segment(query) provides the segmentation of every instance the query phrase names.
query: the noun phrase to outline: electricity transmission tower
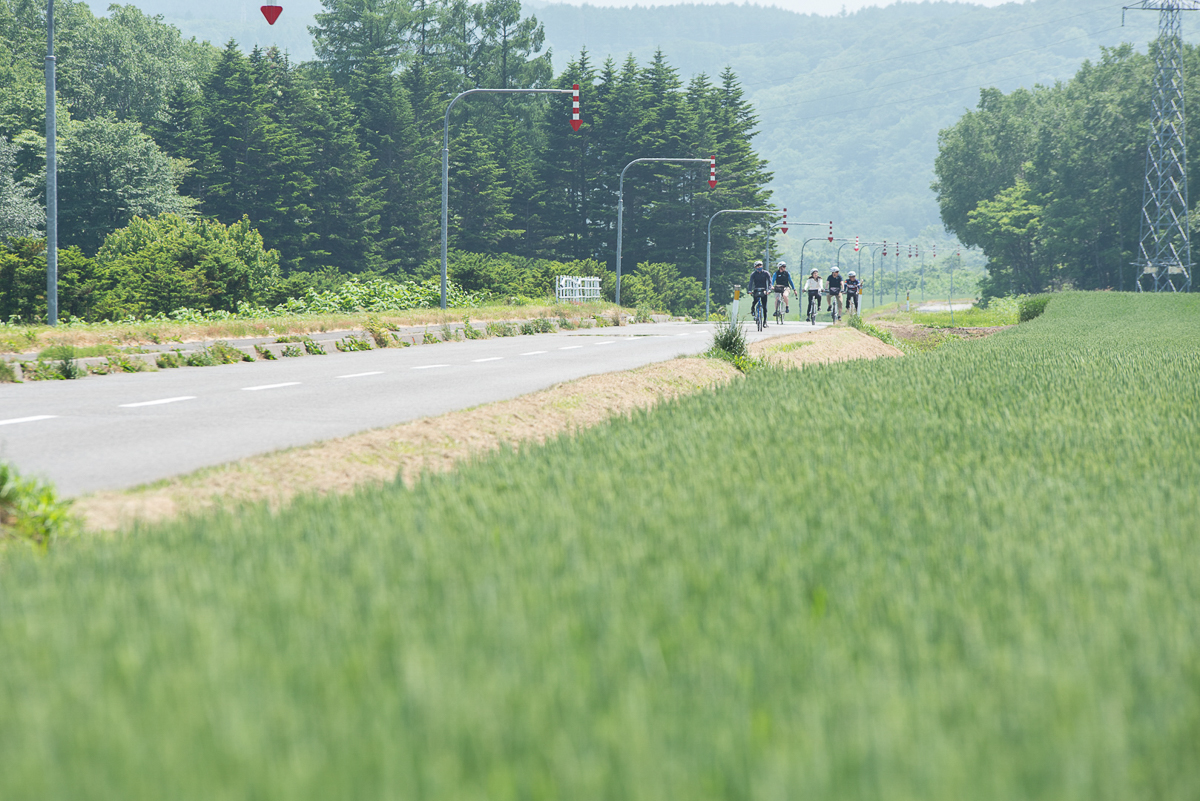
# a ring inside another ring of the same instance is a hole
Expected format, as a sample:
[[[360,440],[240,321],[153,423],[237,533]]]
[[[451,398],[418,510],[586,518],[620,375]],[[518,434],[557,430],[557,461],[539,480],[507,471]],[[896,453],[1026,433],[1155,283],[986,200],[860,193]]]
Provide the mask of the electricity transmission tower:
[[[1152,124],[1147,151],[1140,237],[1140,260],[1134,264],[1141,271],[1136,274],[1137,291],[1190,291],[1192,269],[1188,213],[1187,164],[1183,93],[1181,15],[1183,11],[1200,10],[1200,0],[1143,0],[1139,4],[1128,6],[1124,10],[1157,10],[1159,14],[1159,33],[1155,49],[1155,75]]]

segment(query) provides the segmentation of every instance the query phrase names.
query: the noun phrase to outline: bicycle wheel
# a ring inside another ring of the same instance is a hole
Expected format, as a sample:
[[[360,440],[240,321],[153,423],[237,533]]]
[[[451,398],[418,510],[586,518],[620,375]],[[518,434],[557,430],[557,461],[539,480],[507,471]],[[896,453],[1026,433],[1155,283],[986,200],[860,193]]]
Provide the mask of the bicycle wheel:
[[[757,326],[757,330],[761,332],[765,326],[765,303],[760,303],[756,306],[755,313],[755,318]]]

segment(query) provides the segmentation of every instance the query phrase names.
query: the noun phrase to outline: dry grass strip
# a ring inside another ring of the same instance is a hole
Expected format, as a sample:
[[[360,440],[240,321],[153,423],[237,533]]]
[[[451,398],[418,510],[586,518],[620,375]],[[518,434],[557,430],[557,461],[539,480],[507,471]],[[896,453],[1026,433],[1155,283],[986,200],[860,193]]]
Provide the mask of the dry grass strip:
[[[739,372],[725,361],[685,357],[629,371],[591,376],[518,398],[365,432],[342,438],[258,456],[127,491],[97,493],[77,499],[75,506],[90,531],[105,531],[211,509],[234,502],[266,501],[277,508],[300,493],[347,492],[361,485],[389,482],[398,475],[410,486],[422,473],[449,470],[460,462],[507,444],[541,442],[559,434],[591,426],[619,414],[730,382]],[[839,328],[778,337],[754,345],[751,352],[781,364],[799,365],[901,354],[898,350],[851,329]],[[794,342],[809,343],[795,349]]]
[[[507,444],[541,442],[558,434],[594,425],[615,415],[729,382],[739,373],[728,362],[689,357],[651,365],[633,371],[592,376],[518,398],[369,431],[343,438],[253,457],[127,491],[101,492],[79,498],[74,505],[89,530],[102,531],[203,511],[232,502],[265,500],[277,507],[301,492],[346,492],[362,484],[390,482],[399,474],[409,486],[424,472],[448,470],[461,461]]]
[[[805,365],[836,362],[857,359],[902,356],[902,351],[877,339],[849,327],[837,326],[802,333],[785,335],[754,343],[750,349],[753,356],[764,356],[770,362],[781,366],[800,367]]]

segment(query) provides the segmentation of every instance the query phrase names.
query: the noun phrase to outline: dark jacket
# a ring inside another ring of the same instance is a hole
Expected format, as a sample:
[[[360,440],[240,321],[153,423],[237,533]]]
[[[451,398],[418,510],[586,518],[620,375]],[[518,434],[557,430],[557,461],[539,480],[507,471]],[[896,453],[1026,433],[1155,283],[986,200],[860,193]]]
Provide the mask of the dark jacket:
[[[843,280],[839,272],[838,274],[831,274],[826,280],[826,287],[829,292],[841,292]]]
[[[751,292],[755,289],[769,289],[771,286],[771,274],[764,269],[753,271],[749,280],[748,285]]]
[[[789,287],[794,291],[796,288],[793,282],[789,271],[785,270],[777,270],[774,274],[774,285],[777,287]]]

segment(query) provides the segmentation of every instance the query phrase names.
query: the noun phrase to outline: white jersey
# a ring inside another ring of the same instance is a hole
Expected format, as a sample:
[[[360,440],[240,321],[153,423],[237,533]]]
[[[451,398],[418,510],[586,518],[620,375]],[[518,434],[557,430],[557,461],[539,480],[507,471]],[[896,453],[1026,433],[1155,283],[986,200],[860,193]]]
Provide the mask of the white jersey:
[[[823,283],[820,277],[815,278],[809,277],[805,284],[805,291],[821,291],[823,288]]]

